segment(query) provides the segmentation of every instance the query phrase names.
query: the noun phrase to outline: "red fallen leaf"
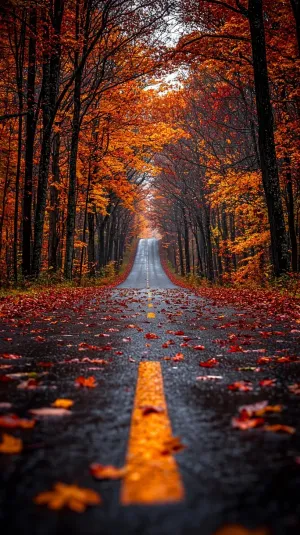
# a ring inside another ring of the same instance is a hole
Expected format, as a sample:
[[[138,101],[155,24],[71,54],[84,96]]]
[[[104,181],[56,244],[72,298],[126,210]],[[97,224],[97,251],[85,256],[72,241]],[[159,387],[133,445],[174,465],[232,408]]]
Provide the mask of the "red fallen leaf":
[[[45,337],[40,336],[36,336],[34,339],[35,341],[40,342],[44,342],[46,340]]]
[[[95,388],[97,385],[94,375],[87,378],[80,376],[79,377],[75,379],[75,382],[76,386],[79,386],[91,388]]]
[[[215,367],[219,365],[219,363],[216,358],[212,358],[204,362],[200,362],[199,365],[200,367],[211,368]]]
[[[182,353],[177,353],[173,358],[172,356],[172,360],[175,362],[178,362],[184,360],[184,357]]]
[[[44,368],[49,368],[53,366],[53,363],[47,362],[38,362],[37,365]]]
[[[288,386],[289,391],[293,393],[293,394],[300,395],[300,383],[296,383]]]
[[[271,425],[267,425],[263,428],[267,431],[276,432],[281,432],[290,434],[294,434],[296,430],[294,427],[289,426],[281,424],[275,424]]]
[[[189,347],[188,343],[186,342],[182,343],[181,342],[180,347]]]
[[[116,480],[121,479],[125,476],[127,471],[126,467],[121,468],[117,468],[111,465],[103,465],[96,463],[94,463],[90,465],[90,471],[91,475],[97,479],[101,479],[102,480],[106,479],[111,480]]]
[[[21,382],[17,387],[19,389],[30,390],[34,390],[39,386],[42,384],[39,382],[34,378],[28,378],[30,379]]]
[[[241,352],[243,352],[244,351],[242,347],[237,345],[233,345],[231,346],[230,347],[228,352],[230,353]]]
[[[3,427],[12,429],[15,428],[21,428],[26,429],[33,428],[35,424],[35,420],[23,419],[14,414],[10,414],[5,416],[0,416],[0,426]]]
[[[276,382],[276,379],[264,379],[259,382],[259,385],[262,387],[271,387],[275,386]]]
[[[179,330],[179,331],[174,332],[175,335],[178,336],[183,336],[185,333],[184,332]]]
[[[133,339],[130,337],[126,337],[121,340],[124,342],[129,342]]]
[[[257,359],[257,364],[264,364],[269,363],[273,361],[273,358],[271,357],[261,357]]]
[[[136,362],[135,359],[134,360],[131,356],[130,358],[129,356],[128,361],[134,363]]]
[[[109,332],[117,332],[121,331],[117,328],[110,328],[106,330]]]
[[[239,407],[239,413],[243,415],[245,418],[245,416],[250,417],[256,415],[257,411],[261,411],[263,409],[268,406],[268,401],[265,400],[263,401],[252,404]]]
[[[159,337],[159,336],[153,333],[147,333],[144,337],[147,339],[158,339]]]
[[[110,337],[110,335],[108,334],[101,333],[99,334],[93,335],[96,337]]]
[[[201,345],[197,345],[192,347],[194,348],[192,349],[199,350],[205,350],[205,346]]]
[[[14,354],[5,353],[0,355],[0,358],[12,360],[17,360],[22,358],[22,356]]]
[[[162,413],[164,412],[164,408],[159,406],[151,405],[143,405],[139,407],[141,409],[143,416],[146,416],[150,414],[155,414]]]
[[[115,351],[115,355],[123,355],[124,354],[123,351]]]
[[[9,342],[13,340],[12,338],[6,337],[7,338],[3,338],[3,341],[5,341]]]
[[[228,389],[232,391],[251,391],[253,390],[252,383],[249,381],[238,381],[228,385]]]
[[[0,378],[0,382],[12,382],[13,380],[12,378],[7,376],[8,375],[1,375]]]
[[[245,418],[243,416],[236,418],[232,418],[232,427],[242,429],[240,430],[245,430],[257,427],[262,426],[265,422],[264,418],[248,418],[250,417]]]
[[[172,340],[168,340],[168,341],[162,344],[162,348],[167,348],[171,345],[173,345],[176,343]]]

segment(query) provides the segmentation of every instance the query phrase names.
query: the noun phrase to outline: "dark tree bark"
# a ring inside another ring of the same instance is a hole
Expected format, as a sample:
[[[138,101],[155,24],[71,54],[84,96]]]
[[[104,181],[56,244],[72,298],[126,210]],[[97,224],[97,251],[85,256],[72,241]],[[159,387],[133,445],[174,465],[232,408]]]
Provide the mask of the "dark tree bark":
[[[32,221],[32,190],[33,168],[34,144],[36,128],[35,103],[35,89],[36,67],[36,38],[37,18],[36,7],[32,4],[30,8],[29,19],[29,25],[30,33],[28,49],[27,93],[26,102],[28,112],[26,119],[25,152],[25,168],[24,181],[23,204],[23,223],[22,227],[23,231],[22,240],[22,273],[24,277],[28,277],[31,272],[31,243]]]
[[[50,204],[49,227],[49,238],[48,261],[49,268],[54,272],[56,272],[58,268],[58,260],[57,256],[60,239],[58,230],[59,210],[59,194],[58,185],[60,182],[59,161],[60,149],[60,134],[56,133],[53,139],[52,168],[52,175],[54,184],[51,184],[50,189]]]
[[[184,233],[184,241],[185,261],[185,271],[187,275],[190,274],[191,270],[190,263],[190,258],[189,237],[189,230],[188,223],[184,207],[182,210],[183,223]]]
[[[288,256],[287,239],[284,218],[274,140],[274,124],[269,85],[264,24],[262,0],[248,0],[248,13],[250,28],[253,63],[257,113],[259,130],[259,150],[263,185],[267,204],[271,238],[271,246],[274,275],[278,277],[288,270]]]
[[[286,173],[286,200],[288,216],[288,223],[289,233],[291,248],[291,266],[293,271],[297,273],[298,267],[298,251],[297,238],[295,226],[295,219],[294,200],[292,180],[291,167],[291,162],[289,157],[285,157]]]
[[[56,111],[56,102],[57,98],[60,69],[61,46],[60,39],[61,27],[65,2],[62,0],[54,0],[52,13],[48,13],[44,10],[43,16],[44,34],[44,40],[43,77],[42,88],[43,134],[41,146],[41,153],[39,165],[39,171],[37,197],[35,216],[33,257],[32,266],[32,273],[34,277],[38,277],[41,267],[44,225],[47,195],[49,170],[51,149],[51,139],[53,122]],[[50,41],[50,20],[52,25],[53,33]]]
[[[89,275],[92,277],[96,276],[95,275],[95,217],[94,212],[89,212],[88,215],[88,227],[89,231],[88,248],[88,265]]]

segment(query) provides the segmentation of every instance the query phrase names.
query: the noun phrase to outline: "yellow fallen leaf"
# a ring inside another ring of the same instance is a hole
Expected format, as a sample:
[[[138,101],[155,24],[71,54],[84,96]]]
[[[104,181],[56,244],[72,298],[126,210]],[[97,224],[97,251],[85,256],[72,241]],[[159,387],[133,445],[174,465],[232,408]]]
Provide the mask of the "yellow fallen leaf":
[[[52,403],[52,407],[59,408],[63,408],[67,409],[73,406],[75,402],[69,399],[61,398],[62,399],[57,399]]]
[[[34,499],[35,504],[43,504],[47,505],[49,509],[56,510],[62,509],[63,507],[67,507],[72,510],[80,513],[85,511],[88,506],[101,504],[102,500],[99,494],[93,490],[79,487],[76,485],[69,485],[59,482],[54,485],[53,490],[40,493]]]
[[[10,454],[14,454],[19,453],[21,452],[23,448],[23,444],[22,440],[14,437],[14,436],[7,434],[3,434],[2,439],[3,440],[0,444],[0,453]]]

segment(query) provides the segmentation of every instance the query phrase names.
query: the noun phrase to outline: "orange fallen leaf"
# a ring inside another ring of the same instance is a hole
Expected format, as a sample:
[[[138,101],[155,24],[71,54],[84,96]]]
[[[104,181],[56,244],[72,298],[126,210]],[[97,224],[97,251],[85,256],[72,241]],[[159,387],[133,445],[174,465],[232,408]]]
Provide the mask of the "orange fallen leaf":
[[[2,437],[2,443],[0,443],[0,453],[11,454],[16,454],[21,452],[23,448],[23,444],[22,440],[14,437],[14,436],[7,434],[4,433]]]
[[[14,414],[8,414],[10,415],[1,416],[0,419],[0,426],[2,427],[14,429],[12,428],[21,428],[26,429],[33,428],[35,424],[35,420],[23,419]]]
[[[97,505],[102,503],[102,500],[99,494],[93,490],[85,488],[81,488],[76,485],[68,485],[60,482],[55,484],[53,490],[40,493],[34,498],[34,502],[39,505],[41,504],[47,505],[49,509],[56,510],[62,509],[63,507],[67,507],[72,510],[80,513],[85,511],[88,506]]]
[[[228,389],[232,391],[251,391],[253,390],[252,383],[249,381],[238,381],[228,385]]]
[[[245,430],[258,427],[263,425],[266,421],[262,418],[257,418],[245,417],[241,416],[237,418],[232,418],[232,427],[242,429],[240,430]]]
[[[76,386],[79,386],[91,388],[95,388],[97,385],[94,375],[87,378],[80,376],[79,377],[75,379],[75,382]]]
[[[177,362],[184,360],[184,357],[182,353],[177,353],[173,358],[172,356],[172,361]]]
[[[64,398],[60,398],[62,399],[57,399],[52,403],[52,407],[59,408],[63,408],[68,409],[74,405],[74,401]]]
[[[205,350],[205,346],[201,345],[197,345],[192,347],[194,348],[192,349],[199,350]]]
[[[277,379],[264,379],[259,382],[259,385],[262,387],[271,387],[275,386],[276,380]]]
[[[90,473],[97,479],[103,479],[116,480],[120,479],[124,477],[127,471],[128,470],[124,467],[120,468],[115,467],[112,465],[103,465],[96,463],[94,463],[90,465]]]

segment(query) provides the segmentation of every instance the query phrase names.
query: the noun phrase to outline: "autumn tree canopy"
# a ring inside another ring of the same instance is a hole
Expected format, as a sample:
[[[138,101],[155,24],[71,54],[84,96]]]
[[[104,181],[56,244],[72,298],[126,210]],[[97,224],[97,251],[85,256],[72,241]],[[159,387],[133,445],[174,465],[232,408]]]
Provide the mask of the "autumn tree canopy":
[[[299,0],[283,0],[275,3],[269,0],[98,0],[8,0],[1,6],[0,67],[0,130],[0,260],[2,285],[48,273],[69,279],[103,274],[107,265],[120,266],[128,243],[150,224],[160,232],[171,264],[183,275],[192,273],[212,281],[258,279],[299,271],[299,102],[297,91],[299,56]]]

